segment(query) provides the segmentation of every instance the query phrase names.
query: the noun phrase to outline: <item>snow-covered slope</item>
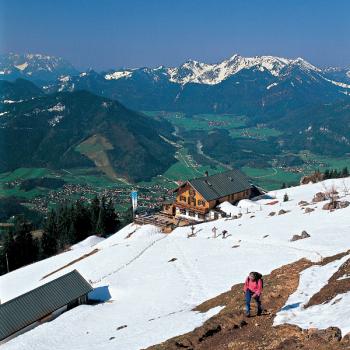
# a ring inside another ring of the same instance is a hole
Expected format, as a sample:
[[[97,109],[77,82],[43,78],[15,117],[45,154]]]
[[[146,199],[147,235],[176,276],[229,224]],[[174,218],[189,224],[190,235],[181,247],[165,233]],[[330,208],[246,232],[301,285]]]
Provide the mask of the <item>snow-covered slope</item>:
[[[323,70],[323,74],[329,78],[329,79],[337,81],[341,81],[348,84],[350,83],[350,67],[343,67],[345,68],[339,67],[329,67]]]
[[[169,235],[161,234],[156,227],[130,225],[107,239],[100,242],[91,239],[69,251],[0,277],[0,297],[3,302],[74,269],[78,270],[95,288],[108,289],[111,300],[94,306],[83,305],[71,310],[51,322],[42,325],[4,344],[3,349],[30,350],[59,349],[140,349],[192,330],[221,309],[217,307],[204,314],[192,311],[196,305],[229,289],[234,284],[241,283],[251,269],[267,274],[276,268],[304,257],[316,262],[328,256],[350,249],[350,207],[330,212],[322,209],[324,202],[309,205],[314,211],[307,213],[298,203],[302,200],[310,203],[315,193],[336,185],[342,200],[350,200],[350,195],[345,193],[350,186],[350,178],[343,180],[330,180],[320,183],[271,192],[270,197],[254,202],[242,201],[240,210],[242,217],[238,219],[223,219],[195,226],[196,237],[187,238],[188,228],[178,228]],[[220,234],[222,230],[228,230],[228,238],[212,238],[212,228],[215,224]],[[289,241],[294,234],[300,234],[305,229],[311,237],[293,242]],[[342,303],[343,314],[350,312],[350,303]],[[283,203],[283,196],[287,191],[290,200]],[[350,327],[350,321],[345,319],[342,327]],[[322,324],[332,325],[332,317]],[[276,215],[282,208],[287,213]],[[268,214],[275,211],[274,217]],[[43,277],[55,271],[51,276]]]

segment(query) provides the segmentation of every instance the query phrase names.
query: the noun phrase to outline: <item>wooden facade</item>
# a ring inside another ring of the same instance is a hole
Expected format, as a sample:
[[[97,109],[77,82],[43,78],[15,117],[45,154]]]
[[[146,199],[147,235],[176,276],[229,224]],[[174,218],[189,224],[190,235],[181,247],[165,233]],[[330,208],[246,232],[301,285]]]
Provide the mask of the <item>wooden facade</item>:
[[[205,215],[212,209],[213,209],[218,205],[226,201],[233,203],[237,202],[242,199],[249,198],[251,193],[251,189],[244,190],[238,193],[233,193],[229,195],[223,197],[210,200],[206,200],[197,190],[192,187],[190,183],[186,183],[185,185],[181,187],[177,190],[176,199],[173,206],[177,209],[176,212],[185,215],[188,213],[188,216],[193,216],[194,218],[197,212],[199,219],[205,219]],[[174,209],[170,209],[172,213]]]
[[[216,206],[226,201],[231,203],[235,203],[243,199],[250,198],[252,193],[252,187],[244,174],[236,170],[232,170],[227,172],[203,177],[188,181],[176,189],[176,198],[172,205],[168,203],[163,206],[163,211],[171,215],[191,217],[196,220],[204,220],[209,218],[208,213],[215,211]]]

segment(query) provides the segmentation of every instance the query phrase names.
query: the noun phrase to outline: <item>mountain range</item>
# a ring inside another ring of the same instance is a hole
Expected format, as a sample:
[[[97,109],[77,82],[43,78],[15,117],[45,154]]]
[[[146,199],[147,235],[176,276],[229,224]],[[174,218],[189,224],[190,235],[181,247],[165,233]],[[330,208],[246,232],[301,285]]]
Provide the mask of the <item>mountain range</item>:
[[[112,70],[99,73],[93,70],[78,72],[69,62],[57,57],[30,54],[24,55],[10,54],[0,56],[0,120],[3,136],[7,144],[3,150],[11,169],[26,161],[33,160],[34,164],[66,166],[96,164],[113,177],[120,175],[135,179],[148,178],[159,173],[173,162],[173,147],[158,135],[171,139],[172,126],[163,118],[153,120],[130,110],[147,111],[176,111],[185,113],[189,118],[197,113],[245,115],[246,127],[262,125],[281,131],[281,135],[262,141],[237,138],[233,139],[226,130],[214,130],[210,134],[203,132],[191,135],[192,142],[200,141],[206,154],[223,162],[241,166],[248,163],[239,161],[240,154],[264,154],[264,165],[269,160],[306,150],[319,154],[335,156],[344,156],[350,152],[350,69],[333,67],[321,69],[301,58],[289,59],[271,56],[244,57],[235,55],[219,63],[211,64],[190,60],[177,67],[137,68]],[[18,132],[27,121],[41,131],[25,139],[26,150],[15,157],[11,156],[17,148],[10,139],[24,136]],[[108,118],[110,111],[103,104],[119,106],[112,110],[117,124],[124,123],[133,136],[126,143],[128,132],[122,138],[103,118]],[[39,145],[48,142],[57,152],[50,158]],[[136,165],[131,161],[131,154],[138,154],[141,160],[138,169],[129,170]],[[36,115],[38,110],[44,111],[41,118],[25,119],[24,115]],[[97,151],[88,151],[102,146],[104,155],[96,160]],[[69,128],[73,126],[77,129],[68,133],[57,132],[64,126]],[[49,112],[55,105],[68,107],[61,111]],[[65,114],[74,109],[74,117]],[[92,114],[94,110],[99,112],[99,118]],[[84,118],[88,118],[89,125],[83,123]],[[71,136],[78,130],[80,135]],[[6,168],[3,160],[2,171]],[[228,148],[236,151],[227,152]],[[144,144],[138,145],[140,139]],[[112,137],[111,130],[116,132]],[[10,131],[7,136],[3,133]]]
[[[340,100],[347,100],[350,93],[349,71],[337,69],[320,69],[300,58],[296,59],[289,59],[267,56],[248,58],[235,55],[228,59],[216,64],[208,64],[195,61],[189,61],[178,67],[170,68],[163,67],[151,68],[122,69],[99,73],[92,70],[75,75],[62,76],[53,83],[44,85],[44,91],[72,91],[80,89],[87,90],[102,96],[117,100],[129,107],[138,110],[158,110],[181,111],[188,113],[222,113],[247,114],[254,117],[265,118],[307,105],[330,103]]]
[[[114,70],[98,73],[92,70],[79,73],[71,64],[60,58],[32,54],[22,55],[10,54],[0,56],[0,77],[4,80],[11,80],[21,77],[34,81],[47,93],[66,91],[86,90],[101,96],[117,100],[130,108],[137,110],[158,110],[181,111],[188,113],[237,113],[248,114],[254,117],[266,118],[300,107],[330,103],[340,100],[348,101],[350,90],[350,69],[334,68],[320,69],[301,58],[289,59],[271,56],[243,57],[236,54],[224,61],[214,64],[209,64],[191,60],[177,67],[167,68],[163,66],[155,68],[139,68]]]
[[[0,79],[13,80],[19,78],[23,78],[40,83],[40,82],[56,80],[60,75],[73,75],[78,74],[78,71],[67,61],[62,58],[58,57],[39,54],[22,54],[10,53],[0,55]]]

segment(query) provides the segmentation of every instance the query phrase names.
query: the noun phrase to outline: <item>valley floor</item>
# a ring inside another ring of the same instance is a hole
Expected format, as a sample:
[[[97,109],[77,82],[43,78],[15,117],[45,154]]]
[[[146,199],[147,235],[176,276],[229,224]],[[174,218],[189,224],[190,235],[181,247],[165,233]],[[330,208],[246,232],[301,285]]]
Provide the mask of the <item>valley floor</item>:
[[[4,344],[2,349],[45,350],[49,348],[57,350],[116,349],[129,350],[145,348],[183,334],[179,339],[192,341],[196,349],[217,349],[226,348],[255,349],[247,346],[250,335],[255,348],[269,349],[259,344],[266,344],[275,339],[273,350],[292,348],[282,342],[286,334],[292,334],[300,345],[313,331],[303,332],[294,326],[271,326],[286,322],[298,324],[305,329],[338,326],[344,335],[350,331],[350,322],[346,316],[350,311],[348,282],[346,278],[349,272],[343,265],[348,259],[346,253],[350,248],[350,207],[331,211],[321,209],[326,202],[311,203],[315,193],[337,186],[341,202],[349,199],[350,178],[347,178],[270,192],[268,198],[254,202],[243,200],[239,209],[243,216],[239,219],[223,219],[195,226],[196,237],[187,238],[189,228],[178,228],[169,235],[164,235],[152,226],[129,225],[106,240],[100,241],[90,238],[66,252],[20,269],[0,277],[0,299],[4,302],[70,271],[76,268],[92,285],[97,291],[103,289],[108,291],[109,296],[101,304],[80,306],[64,314],[53,321],[42,325]],[[243,302],[242,283],[251,270],[257,270],[266,276],[266,287],[264,295],[264,305],[269,312],[260,318],[251,318],[242,323]],[[227,229],[229,238],[212,238],[212,230],[215,224],[219,233]],[[308,232],[309,238],[291,241],[292,235],[299,234],[304,230]],[[302,273],[298,284],[299,273],[309,267],[314,269],[304,273],[310,277],[304,281]],[[216,335],[203,337],[207,331],[218,329],[219,324],[221,329]],[[335,319],[332,315],[341,307],[342,315]],[[290,199],[286,202],[282,202],[286,191]],[[182,348],[191,348],[191,343],[184,343]],[[158,349],[173,349],[160,345]],[[216,348],[205,345],[216,343]],[[338,271],[340,276],[332,277]],[[303,286],[301,293],[297,286]],[[327,258],[342,253],[332,259]],[[200,337],[206,340],[199,342]]]

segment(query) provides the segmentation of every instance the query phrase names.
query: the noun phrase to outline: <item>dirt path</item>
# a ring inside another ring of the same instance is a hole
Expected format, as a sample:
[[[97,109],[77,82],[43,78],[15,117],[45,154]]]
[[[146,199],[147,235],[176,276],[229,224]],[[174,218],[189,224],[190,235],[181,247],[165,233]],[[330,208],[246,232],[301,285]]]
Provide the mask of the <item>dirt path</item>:
[[[290,295],[297,289],[299,282],[299,273],[314,264],[305,259],[303,259],[275,270],[269,275],[264,277],[263,306],[265,310],[262,316],[248,318],[244,317],[244,305],[243,284],[233,286],[231,290],[201,304],[194,310],[205,312],[216,306],[225,306],[221,312],[207,321],[200,327],[191,332],[171,339],[161,344],[150,347],[148,350],[176,350],[180,349],[197,350],[219,350],[223,349],[244,350],[279,350],[290,349],[331,350],[350,349],[350,336],[345,336],[341,341],[338,328],[330,328],[326,330],[303,330],[296,326],[290,325],[272,326],[275,315],[284,305]],[[333,257],[325,259],[321,264],[323,265],[341,257],[339,254]],[[256,313],[255,306],[252,302],[252,316]]]

